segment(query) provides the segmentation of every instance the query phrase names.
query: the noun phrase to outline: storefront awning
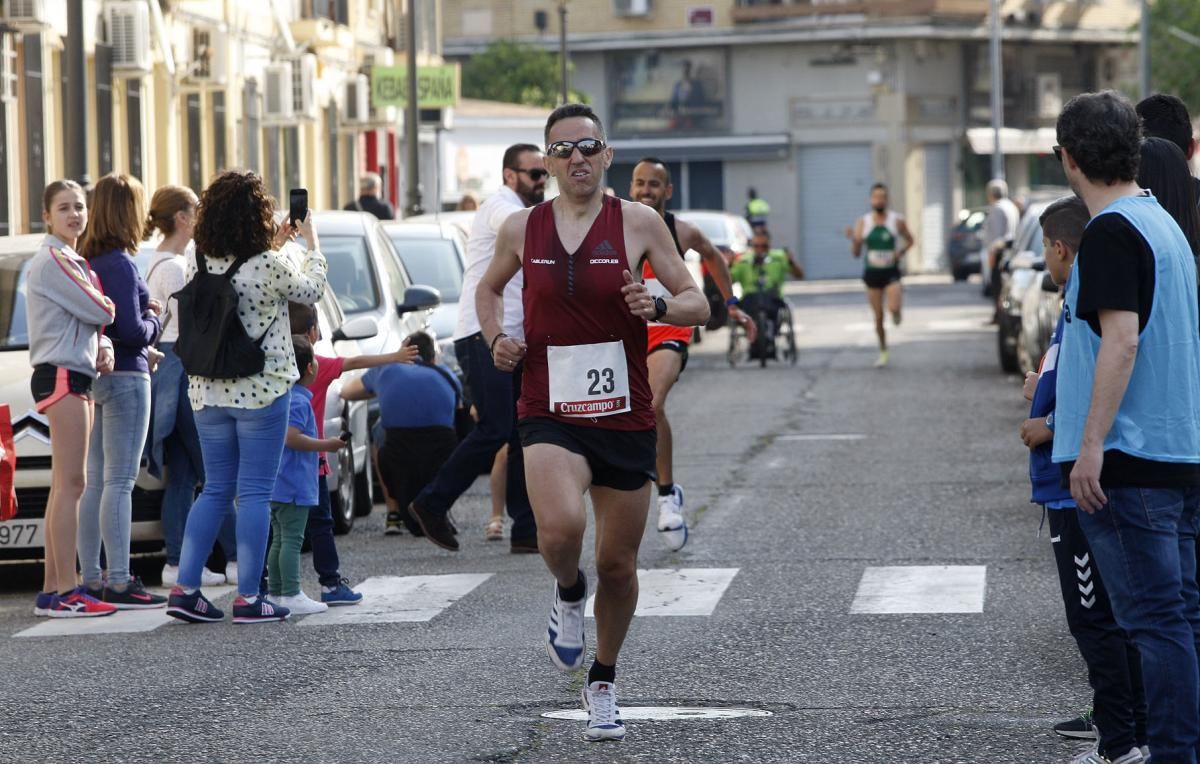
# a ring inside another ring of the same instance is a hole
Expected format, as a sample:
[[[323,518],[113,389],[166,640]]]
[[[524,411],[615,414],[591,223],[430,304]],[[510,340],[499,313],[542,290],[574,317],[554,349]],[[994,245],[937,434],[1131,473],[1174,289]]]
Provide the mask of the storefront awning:
[[[1052,148],[1057,142],[1055,128],[1022,129],[1014,128],[1000,128],[1000,143],[1003,154],[1048,154],[1052,152]],[[977,155],[991,155],[994,151],[994,133],[991,127],[967,128],[967,137],[971,150]]]
[[[615,161],[619,163],[632,162],[643,156],[651,155],[666,161],[719,161],[742,160],[769,160],[786,158],[790,150],[790,137],[786,134],[764,135],[734,135],[724,136],[613,139],[609,142],[616,154]]]

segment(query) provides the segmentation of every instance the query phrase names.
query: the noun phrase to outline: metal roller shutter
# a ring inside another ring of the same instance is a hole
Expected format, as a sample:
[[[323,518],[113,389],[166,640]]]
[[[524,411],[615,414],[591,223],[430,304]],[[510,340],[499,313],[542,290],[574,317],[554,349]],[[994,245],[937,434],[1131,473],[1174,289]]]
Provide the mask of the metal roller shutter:
[[[866,144],[847,145],[804,146],[798,150],[799,188],[798,194],[800,230],[798,239],[801,243],[798,255],[810,279],[848,278],[858,276],[862,268],[861,261],[851,257],[849,244],[843,230],[868,210],[870,186],[874,183],[870,146]]]
[[[947,266],[946,255],[946,240],[951,222],[951,171],[950,148],[949,144],[931,144],[925,146],[924,179],[924,203],[919,238],[922,257],[922,270],[944,270]]]

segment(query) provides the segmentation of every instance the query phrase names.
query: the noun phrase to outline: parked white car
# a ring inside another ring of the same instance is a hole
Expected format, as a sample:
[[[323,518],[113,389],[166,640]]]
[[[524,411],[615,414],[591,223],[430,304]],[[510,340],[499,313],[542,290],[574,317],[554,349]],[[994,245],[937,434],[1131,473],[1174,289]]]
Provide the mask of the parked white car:
[[[434,287],[440,292],[441,302],[431,315],[431,325],[438,338],[440,360],[458,372],[457,361],[453,348],[453,336],[457,325],[458,309],[466,264],[466,238],[459,226],[450,222],[422,222],[399,221],[384,223],[384,228],[407,271],[416,282]]]

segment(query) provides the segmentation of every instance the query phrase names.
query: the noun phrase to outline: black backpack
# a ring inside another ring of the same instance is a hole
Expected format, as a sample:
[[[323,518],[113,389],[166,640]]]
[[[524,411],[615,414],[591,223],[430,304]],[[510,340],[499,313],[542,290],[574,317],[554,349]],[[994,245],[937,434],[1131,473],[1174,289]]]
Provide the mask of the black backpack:
[[[248,377],[262,372],[265,366],[265,353],[261,346],[266,333],[257,340],[251,340],[238,315],[239,297],[231,279],[247,258],[239,258],[222,274],[209,273],[204,256],[196,251],[197,274],[175,295],[178,305],[179,336],[174,349],[188,375],[216,379],[235,379]]]

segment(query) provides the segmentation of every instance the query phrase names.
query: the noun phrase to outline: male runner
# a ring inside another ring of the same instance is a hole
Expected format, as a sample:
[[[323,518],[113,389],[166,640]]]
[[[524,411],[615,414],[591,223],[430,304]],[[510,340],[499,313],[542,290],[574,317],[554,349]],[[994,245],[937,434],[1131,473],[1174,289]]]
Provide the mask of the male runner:
[[[648,328],[648,352],[647,363],[655,413],[657,437],[658,531],[668,550],[677,551],[687,543],[688,529],[683,512],[683,488],[673,482],[673,433],[666,415],[666,399],[687,364],[689,346],[695,329],[652,321]],[[654,157],[640,159],[634,169],[630,189],[630,199],[652,208],[664,219],[674,241],[675,248],[681,258],[690,249],[700,254],[729,309],[730,317],[743,325],[750,342],[754,341],[756,330],[753,320],[738,310],[738,299],[733,296],[728,266],[725,259],[697,227],[682,220],[666,210],[665,204],[674,195],[671,174],[665,163]],[[666,291],[658,281],[651,265],[646,262],[641,273],[652,296],[667,296]]]
[[[889,358],[883,310],[885,296],[895,325],[900,326],[902,299],[900,260],[913,245],[914,240],[902,216],[888,208],[888,188],[882,183],[875,183],[870,192],[871,211],[855,222],[854,226],[846,232],[851,241],[853,257],[861,257],[864,243],[867,249],[863,277],[869,303],[872,309],[881,354],[875,363],[876,368],[886,366]]]
[[[649,483],[654,477],[655,421],[646,363],[647,320],[691,326],[705,322],[709,312],[707,301],[682,264],[663,219],[645,206],[604,195],[603,174],[613,161],[599,118],[584,104],[567,104],[556,109],[547,120],[545,166],[556,179],[561,193],[556,199],[513,214],[502,224],[493,258],[477,292],[477,313],[497,368],[508,371],[523,365],[523,387],[518,409],[519,429],[525,454],[528,492],[537,522],[539,550],[556,580],[546,639],[550,660],[563,672],[581,667],[585,657],[584,609],[588,584],[579,564],[586,520],[583,492],[590,492],[596,519],[596,562],[598,578],[595,606],[598,645],[582,697],[590,715],[584,738],[591,741],[623,739],[624,732],[613,687],[617,657],[638,602],[637,555],[648,511]],[[520,270],[524,276],[524,343],[502,332],[504,286]],[[659,279],[673,297],[654,297],[634,276],[648,257]]]

